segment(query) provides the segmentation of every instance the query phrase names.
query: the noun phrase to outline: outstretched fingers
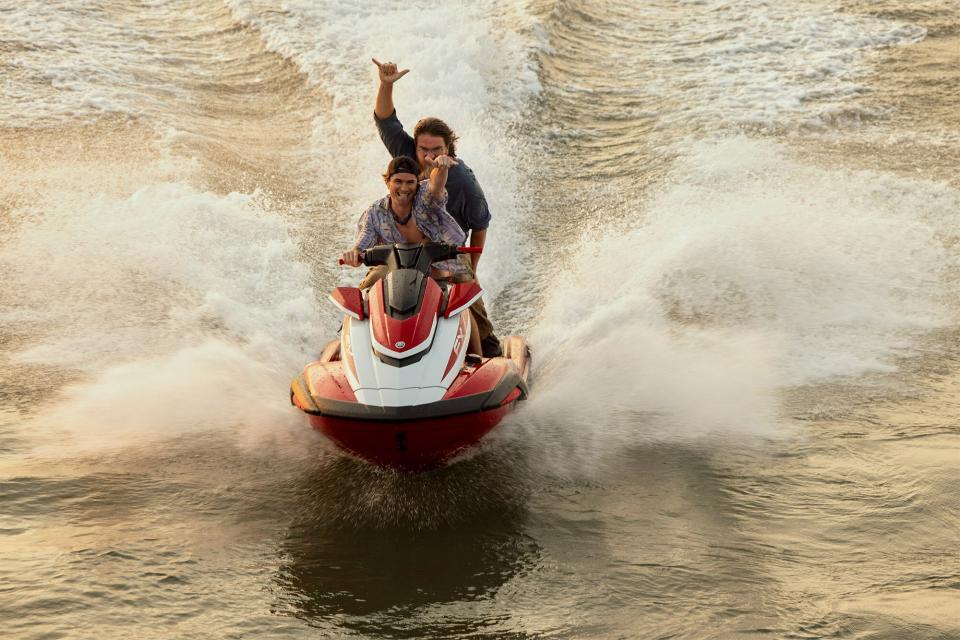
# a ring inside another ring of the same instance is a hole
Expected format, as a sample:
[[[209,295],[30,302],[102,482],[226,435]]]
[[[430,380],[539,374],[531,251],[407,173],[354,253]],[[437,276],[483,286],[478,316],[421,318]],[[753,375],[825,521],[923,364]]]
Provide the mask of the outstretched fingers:
[[[378,70],[381,81],[392,83],[409,73],[410,69],[399,70],[396,64],[389,61],[385,62],[381,62],[375,58],[371,58],[372,62],[378,67]]]

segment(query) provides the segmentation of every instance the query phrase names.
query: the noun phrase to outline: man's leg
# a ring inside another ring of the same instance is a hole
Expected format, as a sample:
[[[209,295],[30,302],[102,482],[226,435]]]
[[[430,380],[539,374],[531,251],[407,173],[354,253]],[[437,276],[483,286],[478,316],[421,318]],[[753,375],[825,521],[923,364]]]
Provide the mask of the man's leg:
[[[482,296],[470,307],[477,325],[481,342],[491,337],[495,338],[493,327],[486,310]]]
[[[469,307],[472,312],[474,321],[477,327],[481,343],[481,349],[483,357],[496,357],[502,355],[502,349],[499,338],[494,333],[493,326],[490,320],[482,297]],[[464,274],[454,278],[454,282],[467,282],[476,279],[469,259],[461,254],[460,259],[468,268],[470,275]]]
[[[471,331],[469,339],[469,344],[468,353],[475,354],[479,356],[482,355],[482,347],[475,315],[470,308],[466,312],[471,314]]]

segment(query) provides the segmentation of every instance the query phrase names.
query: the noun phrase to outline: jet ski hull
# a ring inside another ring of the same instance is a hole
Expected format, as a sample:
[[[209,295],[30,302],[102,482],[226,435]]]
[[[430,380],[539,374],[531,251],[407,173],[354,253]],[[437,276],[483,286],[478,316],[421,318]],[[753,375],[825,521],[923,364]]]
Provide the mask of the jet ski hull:
[[[355,456],[377,465],[412,471],[423,470],[440,466],[459,454],[478,444],[507,414],[513,407],[515,400],[498,407],[473,413],[414,420],[405,420],[386,422],[370,420],[366,421],[323,415],[309,415],[309,422],[314,429],[321,432],[339,447]]]
[[[522,339],[512,337],[507,340],[509,357],[492,358],[465,368],[442,400],[423,404],[403,406],[383,406],[359,403],[349,385],[340,360],[329,360],[337,354],[333,348],[326,350],[321,360],[307,365],[303,374],[293,381],[291,388],[291,402],[307,414],[312,427],[326,436],[342,450],[377,465],[414,471],[440,466],[479,443],[527,394],[528,352]]]

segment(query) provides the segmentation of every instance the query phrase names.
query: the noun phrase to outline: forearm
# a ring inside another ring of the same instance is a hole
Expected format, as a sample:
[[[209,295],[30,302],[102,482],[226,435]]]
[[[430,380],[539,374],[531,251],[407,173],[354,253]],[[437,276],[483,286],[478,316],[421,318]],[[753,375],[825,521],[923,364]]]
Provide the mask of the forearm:
[[[487,229],[472,229],[470,233],[469,246],[482,248],[485,244],[487,232]],[[474,253],[469,255],[474,272],[476,272],[477,267],[481,254],[479,253]]]
[[[376,98],[375,109],[375,115],[380,119],[388,118],[395,111],[392,95],[393,83],[380,82]]]
[[[432,200],[438,201],[443,198],[448,175],[448,168],[444,166],[432,168],[429,179],[429,194]]]

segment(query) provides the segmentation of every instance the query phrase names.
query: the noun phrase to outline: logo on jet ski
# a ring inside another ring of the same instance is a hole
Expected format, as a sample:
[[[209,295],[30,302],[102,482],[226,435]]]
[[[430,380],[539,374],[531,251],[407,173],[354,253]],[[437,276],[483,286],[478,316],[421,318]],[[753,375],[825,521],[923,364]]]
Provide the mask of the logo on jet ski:
[[[403,341],[398,341],[394,344],[397,349],[401,349],[405,347],[406,345],[407,344]]]
[[[459,353],[465,337],[465,324],[462,320],[463,316],[461,316],[461,320],[458,324],[458,331],[455,340],[453,350],[454,354]]]

